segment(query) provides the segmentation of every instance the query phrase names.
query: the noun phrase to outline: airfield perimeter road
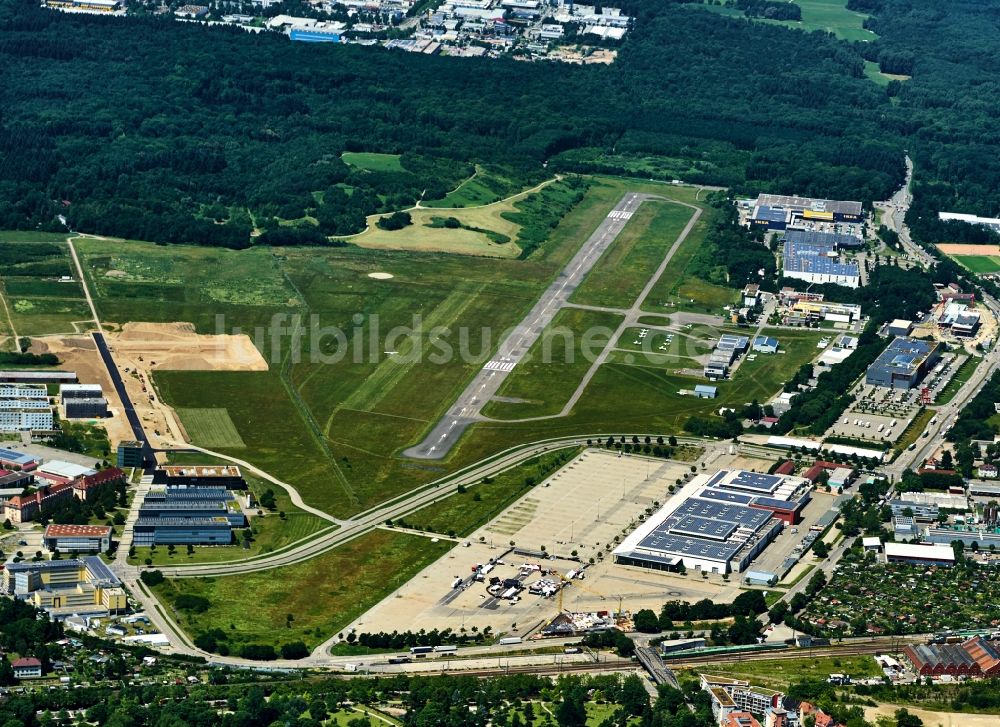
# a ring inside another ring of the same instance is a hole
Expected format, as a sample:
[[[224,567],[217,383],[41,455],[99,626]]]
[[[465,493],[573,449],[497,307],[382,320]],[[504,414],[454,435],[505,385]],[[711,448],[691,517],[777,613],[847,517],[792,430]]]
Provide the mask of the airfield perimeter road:
[[[655,199],[675,204],[684,204],[652,194],[627,193],[583,245],[520,323],[503,342],[494,356],[476,375],[439,422],[434,426],[421,443],[404,451],[404,455],[412,458],[436,460],[444,458],[471,424],[484,420],[480,413],[483,406],[494,396],[510,373],[544,331],[560,309],[567,305],[568,300],[589,272],[619,235],[642,202]],[[689,223],[665,257],[661,270],[692,227]],[[693,220],[700,216],[700,209],[692,205],[685,205],[695,210]],[[580,385],[586,385],[589,376]]]

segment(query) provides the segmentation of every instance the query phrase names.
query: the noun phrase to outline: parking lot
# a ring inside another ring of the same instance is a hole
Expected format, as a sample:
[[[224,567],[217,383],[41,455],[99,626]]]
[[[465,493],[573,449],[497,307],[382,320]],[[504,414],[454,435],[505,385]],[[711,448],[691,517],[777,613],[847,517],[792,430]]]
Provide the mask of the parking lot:
[[[621,456],[605,450],[588,450],[522,497],[501,514],[350,625],[358,632],[398,631],[400,622],[413,630],[482,630],[489,626],[495,634],[525,635],[533,632],[564,610],[577,612],[658,610],[666,600],[696,601],[705,598],[727,603],[739,593],[743,578],[737,573],[726,579],[692,571],[682,575],[614,564],[609,552],[643,518],[673,495],[669,489],[690,476],[690,465],[640,457]],[[833,497],[819,492],[805,508],[803,523],[783,531],[750,568],[777,572],[808,535],[810,526],[833,506]],[[733,467],[765,471],[770,462],[717,452],[704,471]]]

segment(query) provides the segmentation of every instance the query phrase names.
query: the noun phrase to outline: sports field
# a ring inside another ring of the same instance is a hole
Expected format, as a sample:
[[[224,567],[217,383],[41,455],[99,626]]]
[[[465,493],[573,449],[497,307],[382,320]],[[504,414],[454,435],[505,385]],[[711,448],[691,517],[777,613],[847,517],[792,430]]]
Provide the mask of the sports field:
[[[400,155],[396,154],[365,152],[344,152],[341,156],[342,161],[351,166],[374,172],[400,172],[404,171],[400,161]]]
[[[953,255],[954,259],[973,273],[979,274],[1000,272],[1000,255]]]
[[[181,417],[181,422],[192,443],[209,449],[224,448],[245,448],[245,444],[230,417],[227,408],[177,408],[177,414]]]

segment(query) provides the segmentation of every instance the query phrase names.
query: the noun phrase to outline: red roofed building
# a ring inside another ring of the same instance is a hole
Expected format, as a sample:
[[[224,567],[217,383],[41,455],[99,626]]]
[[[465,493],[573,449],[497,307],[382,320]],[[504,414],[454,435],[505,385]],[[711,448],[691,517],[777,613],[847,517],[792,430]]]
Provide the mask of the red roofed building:
[[[110,548],[113,529],[109,526],[77,525],[68,525],[52,524],[46,528],[43,538],[44,546],[51,551],[70,552],[104,552]]]
[[[42,677],[42,665],[40,660],[32,657],[17,659],[11,665],[13,669],[15,677],[19,679],[38,678]]]
[[[784,460],[773,472],[773,474],[782,475],[790,475],[794,473],[795,465],[794,461],[790,460]]]
[[[843,466],[830,462],[821,460],[817,460],[814,464],[801,475],[803,477],[814,483],[817,481],[819,477],[824,471],[829,472],[837,469]]]
[[[61,483],[41,487],[27,495],[20,495],[13,497],[4,504],[4,517],[14,523],[29,522],[45,507],[52,503],[68,497],[73,497],[72,483]]]
[[[107,469],[99,471],[94,474],[83,477],[73,482],[73,490],[76,497],[81,500],[86,500],[89,493],[126,480],[124,471],[116,467],[112,467]]]
[[[726,720],[720,723],[720,727],[761,727],[759,722],[750,712],[732,712],[727,715]]]

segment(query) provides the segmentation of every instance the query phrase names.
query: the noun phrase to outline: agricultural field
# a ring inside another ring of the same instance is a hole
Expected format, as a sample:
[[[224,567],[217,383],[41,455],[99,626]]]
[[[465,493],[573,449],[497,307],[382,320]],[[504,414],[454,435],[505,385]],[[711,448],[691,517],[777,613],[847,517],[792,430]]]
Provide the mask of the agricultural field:
[[[614,314],[578,309],[564,308],[557,313],[553,320],[500,388],[495,399],[484,407],[483,414],[488,417],[501,420],[519,419],[556,414],[562,410],[593,363],[611,339],[622,318]]]
[[[180,408],[176,411],[187,434],[193,444],[210,449],[224,448],[231,449],[242,449],[246,446],[230,417],[227,408]]]
[[[75,273],[64,237],[57,238],[49,234],[7,233],[0,242],[0,290],[6,303],[7,310],[3,312],[3,333],[9,333],[11,323],[20,337],[53,333],[70,333],[88,328],[90,314],[83,297],[83,292]]]
[[[395,154],[368,152],[344,152],[341,156],[342,161],[349,165],[363,170],[375,172],[400,172],[405,171],[400,162],[401,155]]]
[[[636,300],[647,282],[691,217],[693,210],[673,203],[651,200],[643,203],[633,215],[615,241],[605,253],[599,264],[594,267],[571,297],[573,303],[610,307],[627,308]]]
[[[194,637],[204,632],[219,630],[223,640],[234,653],[245,644],[267,644],[276,646],[302,640],[310,649],[330,637],[454,546],[450,541],[434,542],[428,538],[378,529],[313,559],[282,568],[280,572],[265,571],[224,577],[171,579],[155,588],[157,595],[188,634]],[[180,596],[188,596],[179,604],[195,606],[186,610],[176,608]],[[251,600],[245,597],[246,593],[255,594]]]

